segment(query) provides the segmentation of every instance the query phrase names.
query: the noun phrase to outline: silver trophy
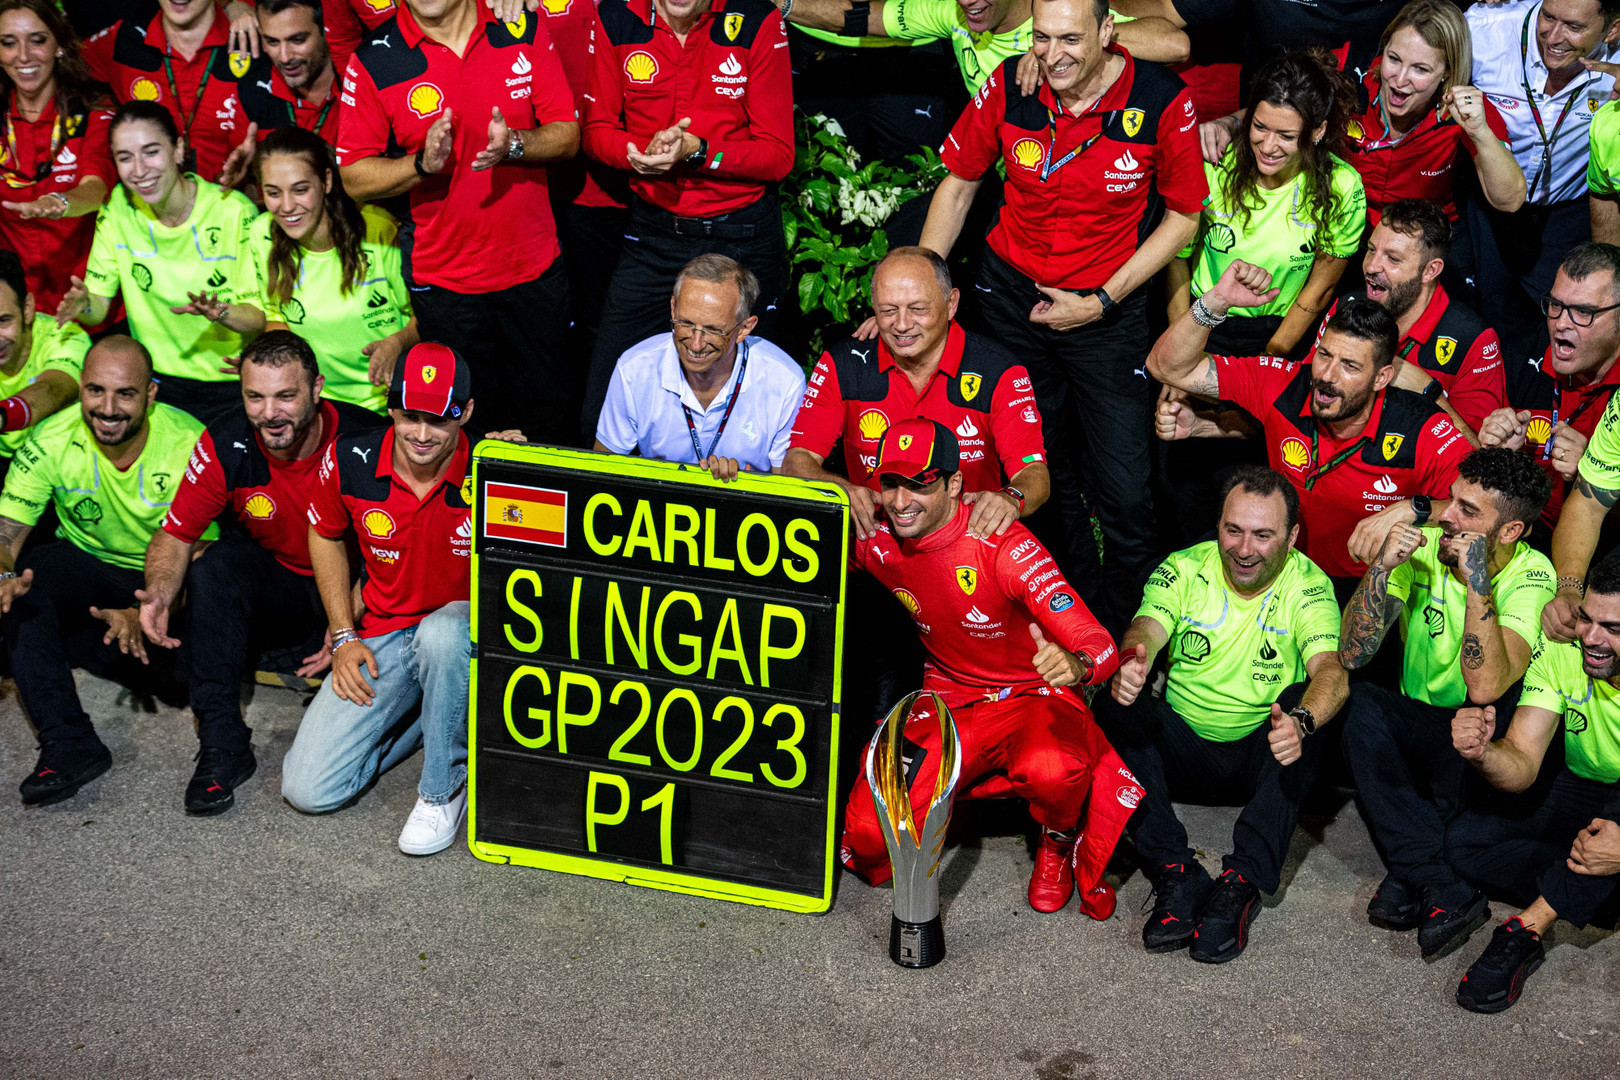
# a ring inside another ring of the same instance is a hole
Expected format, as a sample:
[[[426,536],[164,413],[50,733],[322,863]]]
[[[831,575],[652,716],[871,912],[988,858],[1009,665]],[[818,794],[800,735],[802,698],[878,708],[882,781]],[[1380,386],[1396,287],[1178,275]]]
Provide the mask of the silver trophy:
[[[961,766],[958,732],[950,711],[938,695],[928,690],[911,693],[894,706],[871,740],[867,754],[866,776],[887,846],[893,873],[893,909],[889,953],[897,965],[915,968],[930,967],[945,958],[945,942],[939,912],[939,886],[937,873]],[[925,698],[930,698],[940,726],[939,759],[933,792],[920,823],[914,816],[902,736],[913,711],[927,715],[916,707]]]

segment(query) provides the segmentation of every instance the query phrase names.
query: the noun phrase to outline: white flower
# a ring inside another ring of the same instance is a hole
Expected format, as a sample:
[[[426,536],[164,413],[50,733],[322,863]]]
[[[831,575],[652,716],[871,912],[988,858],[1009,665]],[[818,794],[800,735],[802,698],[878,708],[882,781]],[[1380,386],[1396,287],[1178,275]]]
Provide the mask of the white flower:
[[[830,133],[840,138],[847,138],[845,131],[837,120],[826,116],[823,114],[818,114],[818,118],[822,121],[822,126]]]

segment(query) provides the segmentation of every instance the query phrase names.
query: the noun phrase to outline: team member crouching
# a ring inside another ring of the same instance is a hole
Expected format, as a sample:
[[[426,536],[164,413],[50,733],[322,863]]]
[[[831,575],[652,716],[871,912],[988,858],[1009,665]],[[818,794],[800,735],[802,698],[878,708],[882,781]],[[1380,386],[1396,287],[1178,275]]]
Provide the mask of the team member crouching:
[[[145,348],[128,337],[111,336],[89,349],[80,379],[79,410],[61,412],[36,426],[15,456],[0,497],[0,610],[6,613],[0,624],[22,705],[38,732],[39,762],[20,787],[23,803],[44,804],[65,800],[111,766],[111,757],[77,696],[71,668],[79,666],[145,689],[175,688],[162,654],[150,668],[136,609],[144,553],[175,492],[203,425],[178,409],[157,402],[151,358]],[[60,524],[57,542],[41,545],[17,564],[18,553],[46,506],[54,504]]]
[[[473,413],[470,370],[457,352],[437,342],[416,344],[395,367],[388,400],[392,427],[340,438],[325,451],[309,506],[310,563],[330,625],[333,670],[307,711],[283,765],[283,797],[307,814],[336,810],[361,792],[373,779],[423,746],[424,758],[417,803],[398,840],[405,854],[430,855],[452,844],[466,812],[467,702],[470,665],[470,444],[462,429]],[[366,571],[357,621],[351,597],[351,573],[345,538],[352,529],[358,540]]]
[[[322,457],[338,437],[381,426],[380,416],[355,406],[321,400],[323,381],[313,349],[298,335],[281,329],[257,338],[241,356],[242,411],[214,422],[199,438],[164,522],[147,547],[141,625],[150,642],[170,649],[181,646],[202,750],[185,798],[188,813],[217,814],[234,804],[234,789],[254,773],[256,765],[240,703],[240,690],[250,651],[289,647],[320,639],[325,620],[311,565],[306,514]],[[196,557],[204,532],[221,516],[240,522],[244,531],[231,531]],[[189,575],[190,587],[182,639],[169,635],[170,617]],[[322,644],[298,674],[316,676],[330,664],[328,649]]]
[[[1578,642],[1560,644],[1542,639],[1529,665],[1519,703],[1504,738],[1493,742],[1494,709],[1470,707],[1458,711],[1452,722],[1452,742],[1458,752],[1496,788],[1520,793],[1535,783],[1550,743],[1562,725],[1566,760],[1535,807],[1519,806],[1510,815],[1476,808],[1458,816],[1447,833],[1447,854],[1465,877],[1521,901],[1535,898],[1520,914],[1505,920],[1457,989],[1457,1003],[1472,1011],[1495,1014],[1515,1004],[1526,980],[1544,961],[1543,937],[1558,918],[1582,928],[1602,912],[1613,918],[1620,881],[1620,655],[1620,556],[1610,556],[1593,568],[1578,614]]]
[[[1352,691],[1344,743],[1366,821],[1389,871],[1366,909],[1371,922],[1397,931],[1417,928],[1421,955],[1430,960],[1455,949],[1490,916],[1485,895],[1458,878],[1443,856],[1444,827],[1460,808],[1464,767],[1451,745],[1451,718],[1459,706],[1495,704],[1512,691],[1529,664],[1541,610],[1553,595],[1553,573],[1547,558],[1522,540],[1547,501],[1552,484],[1530,456],[1501,447],[1475,450],[1463,460],[1437,528],[1396,524],[1345,609],[1340,658],[1351,671],[1367,664],[1397,621],[1404,646],[1400,695],[1364,681]]]
[[[1276,892],[1301,800],[1316,776],[1320,741],[1310,737],[1339,711],[1347,697],[1347,678],[1338,657],[1338,614],[1330,579],[1294,545],[1298,534],[1298,496],[1289,480],[1271,469],[1250,466],[1239,470],[1227,484],[1216,539],[1173,554],[1151,574],[1141,607],[1126,635],[1112,693],[1125,710],[1118,723],[1108,724],[1109,737],[1148,792],[1131,820],[1132,839],[1155,869],[1155,908],[1143,928],[1144,946],[1153,953],[1189,947],[1193,960],[1216,964],[1236,958],[1247,945],[1248,927],[1259,909],[1261,892]],[[1234,848],[1215,884],[1200,864],[1171,805],[1171,797],[1239,801],[1244,806],[1234,829]],[[1168,644],[1171,650],[1164,700],[1140,695],[1155,658]]]
[[[1066,582],[1049,554],[1020,523],[982,539],[968,535],[969,509],[963,502],[959,446],[950,430],[932,420],[913,418],[891,426],[880,444],[876,471],[887,522],[852,548],[852,562],[890,589],[912,615],[929,655],[923,687],[938,693],[953,713],[961,739],[960,797],[1014,794],[1025,799],[1044,830],[1028,892],[1031,907],[1055,913],[1067,904],[1078,881],[1085,913],[1099,920],[1111,915],[1116,901],[1102,873],[1129,814],[1143,792],[1099,731],[1076,687],[1102,683],[1115,669],[1117,656],[1113,641]],[[847,809],[841,856],[845,865],[875,885],[890,878],[891,869],[870,792],[864,782],[856,782]],[[913,714],[906,733],[933,762],[938,763],[938,725],[930,712]],[[932,782],[920,775],[912,785],[918,804],[926,801]]]
[[[88,334],[76,324],[37,311],[34,294],[27,289],[25,269],[17,253],[0,248],[0,399],[0,478],[4,475],[16,450],[25,442],[33,426],[74,403],[78,396],[78,378],[91,343]]]

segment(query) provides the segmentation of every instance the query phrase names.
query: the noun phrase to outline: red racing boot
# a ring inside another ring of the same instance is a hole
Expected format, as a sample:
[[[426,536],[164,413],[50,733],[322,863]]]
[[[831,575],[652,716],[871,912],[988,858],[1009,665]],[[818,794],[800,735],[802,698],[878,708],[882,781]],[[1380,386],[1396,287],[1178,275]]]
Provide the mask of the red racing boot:
[[[1074,893],[1073,861],[1078,838],[1077,834],[1059,834],[1043,828],[1041,839],[1028,889],[1028,899],[1032,908],[1042,913],[1054,913],[1064,908]]]

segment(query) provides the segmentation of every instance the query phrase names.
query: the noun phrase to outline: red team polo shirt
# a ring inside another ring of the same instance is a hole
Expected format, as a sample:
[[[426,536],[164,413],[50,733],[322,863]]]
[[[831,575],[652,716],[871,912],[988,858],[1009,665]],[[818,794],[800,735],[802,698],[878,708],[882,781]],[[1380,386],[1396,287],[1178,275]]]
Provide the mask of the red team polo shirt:
[[[1022,693],[1060,694],[1070,692],[1049,687],[1031,663],[1037,649],[1027,627],[1037,622],[1047,639],[1070,651],[1086,655],[1094,663],[1086,685],[1102,684],[1119,667],[1115,643],[1063,576],[1049,553],[1022,524],[1013,523],[1004,535],[975,539],[966,534],[970,508],[962,503],[949,523],[925,538],[899,541],[884,522],[870,539],[853,541],[850,561],[889,589],[909,612],[928,654],[923,687],[938,692],[949,707]]]
[[[1404,198],[1426,199],[1441,205],[1450,219],[1457,220],[1452,172],[1460,149],[1473,158],[1478,150],[1464,129],[1453,119],[1439,120],[1439,107],[1425,114],[1400,141],[1391,141],[1383,120],[1379,100],[1381,84],[1378,74],[1381,60],[1375,59],[1362,82],[1362,93],[1367,105],[1360,115],[1349,122],[1347,134],[1350,161],[1361,176],[1366,194],[1369,227],[1377,223],[1385,206]],[[1504,119],[1488,98],[1482,98],[1488,127],[1505,144],[1509,138]]]
[[[4,177],[3,199],[27,203],[53,192],[67,193],[89,177],[98,176],[111,188],[119,182],[109,154],[108,133],[112,112],[93,106],[59,124],[56,102],[49,103],[37,121],[26,121],[17,110],[14,94],[7,120],[15,142],[0,143],[0,176]],[[54,312],[71,284],[70,275],[83,276],[94,233],[96,214],[70,218],[25,220],[13,212],[0,212],[0,242],[18,253],[26,272],[27,283],[40,311]]]
[[[583,125],[584,151],[600,162],[628,171],[627,142],[643,148],[649,136],[690,116],[690,133],[708,140],[706,164],[700,169],[679,165],[664,177],[630,176],[630,189],[639,197],[680,217],[712,217],[752,205],[791,170],[794,160],[793,100],[786,28],[770,0],[717,0],[698,20],[682,44],[646,0],[602,0]]]
[[[1397,356],[1417,365],[1440,385],[1456,412],[1476,433],[1485,416],[1507,404],[1506,376],[1498,336],[1472,310],[1451,301],[1443,286],[1437,286],[1431,301],[1398,346]],[[1317,341],[1342,300],[1357,298],[1357,293],[1335,299],[1317,333]]]
[[[198,174],[210,180],[218,176],[230,152],[244,137],[247,125],[238,97],[237,83],[250,69],[252,58],[249,54],[229,52],[229,21],[222,7],[216,5],[214,18],[205,41],[190,61],[169,49],[160,12],[144,25],[124,19],[91,38],[84,46],[84,55],[93,77],[109,84],[119,103],[145,99],[164,105],[196,154]]]
[[[320,536],[336,541],[352,529],[358,537],[366,574],[361,596],[366,609],[359,630],[367,638],[412,626],[450,602],[466,600],[470,594],[471,541],[469,443],[465,434],[458,435],[458,446],[441,482],[421,500],[395,475],[392,461],[393,427],[387,427],[352,436],[342,436],[322,454],[318,480],[312,490],[308,513],[310,523]]]
[[[323,31],[335,70],[341,75],[349,58],[358,46],[368,28],[377,25],[393,14],[392,0],[386,0],[380,10],[367,0],[321,0],[320,7]],[[256,0],[243,0],[251,6],[257,6]]]
[[[282,75],[267,56],[262,55],[239,83],[239,94],[245,116],[258,127],[257,138],[261,143],[273,130],[294,125],[313,132],[335,146],[339,133],[341,74],[335,79],[327,100],[318,104],[307,103],[288,87]],[[334,54],[333,64],[339,63]]]
[[[594,0],[548,0],[540,7],[546,18],[546,26],[575,98],[575,107],[581,118],[586,115],[590,74],[593,63],[592,43],[599,24]],[[622,208],[628,205],[630,179],[625,172],[601,163],[582,151],[575,159],[549,165],[552,194],[580,206]]]
[[[322,401],[323,442],[319,450],[298,461],[283,462],[267,454],[245,413],[238,412],[210,425],[194,447],[181,484],[162,523],[165,531],[186,544],[197,542],[210,524],[228,511],[242,524],[254,541],[272,553],[284,568],[306,577],[312,574],[308,543],[308,504],[318,479],[319,465],[339,436],[377,427],[383,419],[358,408]]]
[[[576,119],[572,95],[543,23],[527,12],[511,23],[500,22],[479,2],[480,25],[468,42],[465,58],[426,36],[402,4],[392,19],[370,34],[349,62],[344,78],[337,159],[340,166],[403,149],[410,156],[423,146],[427,131],[447,107],[453,111],[454,146],[444,173],[419,183],[409,193],[409,212],[400,243],[409,253],[409,277],[413,284],[432,284],[461,293],[493,293],[537,278],[559,254],[544,168],[510,162],[474,172],[471,161],[488,145],[487,129],[492,109],[499,107],[510,128],[525,129]]]
[[[1045,460],[1041,424],[1027,371],[1009,352],[988,339],[966,332],[953,320],[939,365],[920,398],[879,338],[868,343],[847,339],[824,352],[808,381],[805,398],[794,424],[790,446],[807,450],[825,460],[842,439],[847,474],[854,483],[868,483],[883,434],[890,425],[916,416],[935,420],[957,433],[966,491],[995,491],[1026,465]]]
[[[1034,97],[1019,92],[1015,75],[1018,56],[1008,60],[989,78],[952,129],[942,153],[943,162],[958,178],[977,182],[1000,158],[1006,162],[1005,202],[987,244],[1003,260],[1037,284],[1070,289],[1100,289],[1157,226],[1156,194],[1170,210],[1197,215],[1208,194],[1192,98],[1181,80],[1160,65],[1137,61],[1116,46],[1125,59],[1125,70],[1096,104],[1079,118],[1063,110],[1044,81]]]
[[[1610,369],[1601,379],[1582,387],[1575,387],[1551,373],[1549,356],[1544,353],[1543,357],[1530,359],[1509,377],[1509,403],[1513,409],[1532,412],[1532,418],[1527,425],[1525,451],[1533,455],[1552,479],[1552,492],[1541,518],[1549,528],[1555,526],[1570,486],[1553,466],[1546,444],[1555,424],[1566,424],[1590,440],[1615,392],[1620,389],[1620,362],[1612,362]]]
[[[1391,388],[1378,395],[1360,439],[1337,444],[1310,414],[1310,365],[1272,357],[1216,357],[1220,398],[1240,405],[1262,422],[1269,463],[1297,486],[1300,500],[1299,547],[1330,577],[1359,577],[1367,567],[1352,560],[1346,545],[1359,520],[1417,494],[1447,499],[1460,462],[1473,448],[1439,408],[1418,394]],[[1305,485],[1317,468],[1358,443],[1361,450],[1317,478],[1308,490]],[[1313,452],[1313,436],[1320,443]]]

